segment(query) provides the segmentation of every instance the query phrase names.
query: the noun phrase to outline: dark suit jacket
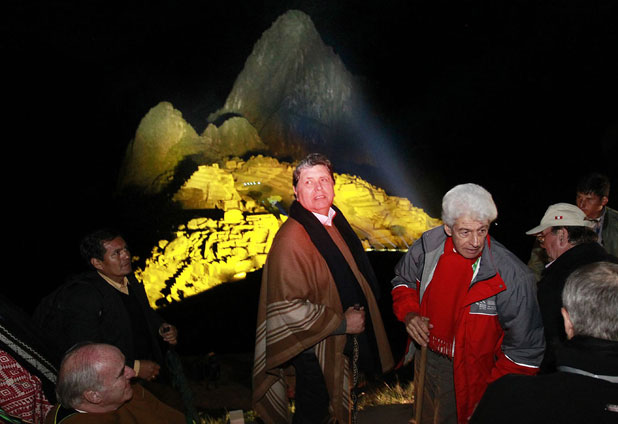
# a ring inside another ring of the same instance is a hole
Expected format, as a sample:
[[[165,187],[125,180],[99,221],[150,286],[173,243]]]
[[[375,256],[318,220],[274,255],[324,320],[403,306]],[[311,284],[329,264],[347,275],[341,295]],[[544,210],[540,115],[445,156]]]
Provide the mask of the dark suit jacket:
[[[94,270],[71,278],[76,282],[87,283],[71,285],[67,293],[63,323],[65,336],[64,345],[65,350],[77,343],[87,341],[112,344],[121,350],[125,356],[127,365],[133,366],[136,359],[147,359],[135,357],[135,338],[131,326],[130,316],[121,297],[126,295],[121,294],[107,282]],[[147,332],[152,348],[151,358],[163,366],[163,355],[158,334],[158,330],[163,320],[150,306],[143,285],[130,273],[129,278],[129,291],[135,295],[148,327]]]
[[[597,377],[602,376],[618,376],[618,342],[579,336],[576,336],[563,345],[558,352],[557,362],[559,366],[571,367],[557,372],[536,376],[506,375],[489,385],[469,424],[527,424],[574,423],[615,424],[618,420],[618,384]]]
[[[555,352],[567,338],[564,328],[563,319],[560,311],[562,306],[562,292],[568,277],[573,271],[580,267],[594,262],[603,261],[618,263],[618,258],[607,253],[604,248],[595,242],[576,245],[568,250],[555,260],[543,273],[543,277],[538,283],[537,297],[543,320],[546,342],[545,354],[541,366],[540,373],[555,372]]]

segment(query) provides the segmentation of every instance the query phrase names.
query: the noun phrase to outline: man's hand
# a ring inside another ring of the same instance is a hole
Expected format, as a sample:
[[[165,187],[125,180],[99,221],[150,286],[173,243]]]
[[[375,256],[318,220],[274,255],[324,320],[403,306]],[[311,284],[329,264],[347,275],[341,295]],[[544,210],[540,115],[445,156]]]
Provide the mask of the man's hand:
[[[148,381],[152,381],[158,376],[160,368],[159,364],[153,361],[149,360],[140,360],[140,363],[138,377]]]
[[[355,309],[355,307],[350,307],[345,311],[346,327],[346,334],[358,334],[363,332],[365,328],[365,312],[363,307],[358,308],[360,309]]]
[[[167,323],[163,323],[159,329],[159,334],[162,336],[163,340],[171,345],[177,345],[177,340],[178,332],[176,327],[172,325]]]
[[[419,345],[423,346],[427,346],[429,339],[430,329],[433,328],[433,325],[429,323],[429,317],[423,317],[416,313],[411,312],[406,315],[405,320],[405,327],[407,332],[413,340],[415,340]]]

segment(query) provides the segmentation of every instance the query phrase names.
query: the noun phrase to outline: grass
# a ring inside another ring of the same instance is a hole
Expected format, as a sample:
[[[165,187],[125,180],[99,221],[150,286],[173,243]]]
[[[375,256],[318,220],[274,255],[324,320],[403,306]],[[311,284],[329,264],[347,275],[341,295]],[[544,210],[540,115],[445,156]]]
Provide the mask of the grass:
[[[229,414],[225,412],[225,415],[218,417],[213,417],[206,415],[200,417],[201,421],[197,424],[229,424]],[[257,424],[255,412],[251,411],[247,411],[242,413],[243,415],[245,424]]]
[[[384,405],[403,404],[409,404],[413,402],[414,398],[414,386],[413,381],[402,383],[397,379],[395,382],[390,384],[385,382],[377,386],[367,390],[359,395],[359,403],[358,405],[360,410],[367,407]]]
[[[413,402],[414,398],[414,385],[412,381],[402,383],[397,379],[392,383],[383,382],[375,386],[368,386],[366,390],[359,394],[359,399],[358,406],[359,410],[372,406],[402,404],[408,404]],[[213,417],[206,415],[202,416],[199,424],[225,424],[229,423],[229,413],[223,415],[218,417]],[[245,424],[256,424],[260,422],[253,411],[245,411],[244,416]]]

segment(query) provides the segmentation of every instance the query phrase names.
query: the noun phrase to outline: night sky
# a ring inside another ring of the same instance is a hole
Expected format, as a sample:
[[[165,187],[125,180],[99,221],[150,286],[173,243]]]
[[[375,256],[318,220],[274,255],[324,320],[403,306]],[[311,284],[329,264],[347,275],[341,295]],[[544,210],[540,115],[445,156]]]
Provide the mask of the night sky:
[[[160,101],[170,101],[199,133],[206,127],[206,116],[221,107],[256,40],[287,9],[300,9],[310,15],[324,42],[335,50],[351,73],[360,78],[383,134],[418,185],[413,203],[437,216],[441,195],[456,183],[477,182],[493,192],[500,218],[493,233],[524,260],[531,241],[522,233],[537,224],[549,203],[574,200],[574,181],[584,172],[595,169],[610,175],[617,188],[616,145],[618,138],[618,30],[615,1],[378,1],[270,1],[204,2],[160,1],[126,2],[117,6],[108,1],[7,1],[3,2],[1,49],[3,76],[4,175],[6,226],[10,228],[5,262],[11,287],[31,297],[30,284],[40,288],[57,284],[78,262],[77,242],[84,229],[118,221],[121,206],[113,200],[116,177],[125,149],[145,113]],[[612,195],[610,205],[618,205]]]

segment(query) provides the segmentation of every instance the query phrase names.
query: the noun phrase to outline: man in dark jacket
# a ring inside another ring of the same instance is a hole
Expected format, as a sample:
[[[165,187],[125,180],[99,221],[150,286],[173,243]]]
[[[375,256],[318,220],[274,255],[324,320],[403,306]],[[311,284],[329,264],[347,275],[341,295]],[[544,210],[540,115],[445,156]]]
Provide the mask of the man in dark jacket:
[[[80,249],[83,258],[92,266],[93,270],[72,278],[76,284],[70,285],[66,295],[63,324],[65,328],[65,349],[77,343],[86,341],[111,344],[119,348],[138,377],[149,382],[157,377],[164,358],[160,344],[159,335],[170,345],[177,344],[177,331],[175,327],[167,323],[150,307],[143,285],[139,283],[132,273],[131,256],[125,241],[117,231],[104,229],[87,235],[82,241]]]
[[[609,253],[618,257],[618,212],[608,206],[610,189],[610,182],[608,177],[598,173],[591,173],[582,178],[578,183],[576,190],[576,204],[585,213],[587,217],[593,224],[593,228],[597,233],[599,237],[598,241],[605,249]]]
[[[606,262],[597,262],[578,269],[568,277],[562,296],[564,327],[568,340],[557,354],[558,372],[544,375],[528,376],[507,375],[489,385],[471,420],[472,424],[497,423],[593,423],[598,424],[618,422],[618,321],[615,314],[618,309],[618,264]]]
[[[609,254],[605,250],[597,241],[597,235],[592,229],[592,224],[586,218],[586,214],[577,206],[565,203],[560,203],[549,206],[539,226],[529,230],[526,234],[535,235],[551,261],[544,271],[538,285],[537,295],[545,329],[546,349],[540,373],[555,372],[555,353],[558,346],[566,340],[566,336],[560,311],[562,306],[561,295],[566,280],[570,273],[580,266],[594,262],[603,261],[618,262],[618,259]]]

